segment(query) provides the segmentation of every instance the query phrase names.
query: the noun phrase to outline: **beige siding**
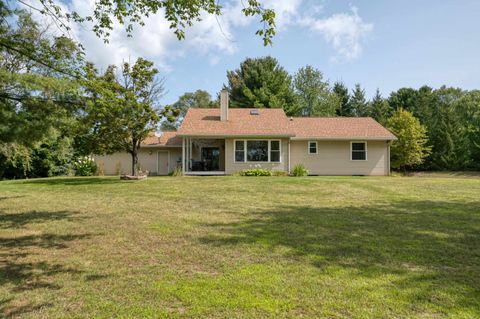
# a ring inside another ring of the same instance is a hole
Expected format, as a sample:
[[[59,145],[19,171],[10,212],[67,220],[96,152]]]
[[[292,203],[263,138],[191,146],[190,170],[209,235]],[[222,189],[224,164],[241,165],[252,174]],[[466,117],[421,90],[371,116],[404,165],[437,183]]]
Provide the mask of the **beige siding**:
[[[308,141],[291,141],[291,170],[297,164],[303,164],[309,170],[310,174],[327,175],[388,175],[388,145],[386,141],[367,141],[367,161],[352,161],[350,158],[350,141],[318,141],[318,154],[308,154]]]
[[[168,172],[171,172],[177,165],[177,161],[181,156],[181,148],[143,148],[139,150],[138,158],[141,171],[142,170],[148,170],[151,175],[158,175],[158,151],[168,151],[169,155]],[[95,161],[100,170],[106,175],[131,174],[131,155],[127,153],[116,153],[114,154],[101,156],[96,154],[94,157]]]
[[[246,169],[257,168],[261,168],[273,170],[277,170],[288,171],[288,139],[281,139],[281,160],[279,163],[257,162],[245,162],[239,163],[234,161],[234,139],[225,139],[225,174],[232,174],[240,171]]]

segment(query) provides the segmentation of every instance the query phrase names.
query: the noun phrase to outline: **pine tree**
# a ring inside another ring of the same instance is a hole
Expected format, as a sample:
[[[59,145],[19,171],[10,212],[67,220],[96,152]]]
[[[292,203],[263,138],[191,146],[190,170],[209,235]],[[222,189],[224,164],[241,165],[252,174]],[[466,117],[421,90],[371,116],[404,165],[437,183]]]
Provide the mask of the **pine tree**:
[[[333,91],[338,97],[340,101],[340,103],[339,107],[336,111],[337,116],[354,116],[353,110],[351,109],[350,102],[350,97],[347,86],[342,82],[337,82],[339,81],[335,82],[333,87]]]
[[[365,90],[361,88],[360,84],[356,84],[354,90],[352,91],[353,93],[350,99],[350,103],[349,103],[352,111],[354,115],[359,117],[368,116],[367,108],[367,104],[365,96]]]
[[[390,111],[388,102],[382,97],[378,88],[377,89],[375,95],[369,103],[368,106],[367,115],[373,118],[380,123],[384,125],[386,122],[388,118]]]

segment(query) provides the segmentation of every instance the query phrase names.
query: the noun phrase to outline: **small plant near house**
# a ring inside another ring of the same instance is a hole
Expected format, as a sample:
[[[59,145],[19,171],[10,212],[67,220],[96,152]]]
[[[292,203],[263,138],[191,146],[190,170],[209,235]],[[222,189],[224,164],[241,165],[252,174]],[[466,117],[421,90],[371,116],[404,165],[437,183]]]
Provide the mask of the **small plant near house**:
[[[94,160],[90,157],[85,156],[87,157],[82,157],[76,160],[73,165],[75,171],[75,175],[78,176],[94,176],[97,170],[97,166]]]
[[[294,166],[292,173],[293,176],[299,177],[303,176],[307,176],[309,172],[308,171],[303,164],[298,164]]]
[[[272,176],[272,171],[267,169],[255,168],[257,169],[246,169],[241,171],[241,176]]]
[[[170,173],[169,174],[170,176],[177,177],[183,176],[182,168],[179,166],[178,166]]]

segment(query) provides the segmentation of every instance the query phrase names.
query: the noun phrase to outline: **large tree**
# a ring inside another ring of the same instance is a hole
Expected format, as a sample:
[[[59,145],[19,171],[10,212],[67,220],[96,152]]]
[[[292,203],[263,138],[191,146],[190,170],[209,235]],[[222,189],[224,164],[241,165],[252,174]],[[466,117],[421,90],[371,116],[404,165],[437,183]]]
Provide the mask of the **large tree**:
[[[238,107],[275,108],[283,108],[288,115],[295,115],[298,111],[298,104],[295,94],[293,90],[292,79],[286,70],[280,65],[276,59],[270,56],[258,58],[248,58],[240,64],[240,68],[233,71],[227,71],[228,84],[227,88],[229,92],[232,107]]]
[[[360,84],[356,83],[354,88],[350,99],[350,107],[354,115],[359,117],[368,116],[367,105],[367,103],[365,95],[365,90],[361,88]]]
[[[299,114],[303,116],[334,116],[337,109],[340,108],[340,98],[329,90],[329,83],[323,79],[323,76],[320,70],[316,69],[308,65],[298,70],[298,71],[294,76],[293,82],[299,105]]]
[[[159,110],[159,100],[163,93],[163,83],[158,77],[158,71],[153,66],[152,62],[140,58],[132,65],[126,62],[122,65],[121,72],[116,72],[115,66],[110,66],[103,75],[99,75],[97,70],[90,64],[87,68],[85,86],[87,101],[82,120],[84,132],[80,134],[79,142],[85,149],[97,154],[107,154],[119,151],[128,152],[132,158],[132,175],[138,175],[138,151],[142,142],[157,126],[163,115],[171,120],[175,114],[168,114],[169,109]]]
[[[425,158],[429,156],[431,148],[427,144],[426,127],[421,124],[418,119],[414,117],[411,113],[399,107],[388,120],[387,126],[398,139],[397,141],[394,141],[391,147],[391,164],[392,168],[401,169],[405,170],[407,167],[411,167],[422,164],[424,162]]]
[[[333,91],[338,97],[340,101],[340,103],[339,107],[336,111],[337,116],[344,116],[349,117],[354,116],[354,113],[351,107],[350,100],[350,96],[349,91],[346,85],[342,82],[336,81],[338,82],[335,82],[333,87]]]
[[[37,174],[31,170],[40,167],[33,162],[39,155],[39,149],[46,153],[51,145],[52,151],[56,153],[55,146],[68,140],[75,113],[80,103],[80,91],[77,77],[80,73],[81,55],[79,48],[74,42],[64,36],[56,37],[48,36],[49,30],[33,20],[30,14],[22,10],[10,11],[0,4],[0,42],[6,47],[15,47],[17,43],[23,43],[22,54],[12,50],[0,50],[0,175],[6,174],[10,177],[22,177],[38,175],[46,175],[42,173]],[[51,171],[57,171],[53,167]]]

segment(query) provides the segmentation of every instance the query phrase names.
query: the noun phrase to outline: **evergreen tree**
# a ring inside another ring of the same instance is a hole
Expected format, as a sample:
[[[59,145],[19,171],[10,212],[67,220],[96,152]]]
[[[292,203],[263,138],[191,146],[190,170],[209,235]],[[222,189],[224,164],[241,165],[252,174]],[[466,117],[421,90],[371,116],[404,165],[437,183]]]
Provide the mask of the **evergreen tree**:
[[[385,125],[387,120],[389,116],[390,111],[388,103],[381,95],[379,90],[378,87],[374,96],[368,105],[368,116],[370,116],[383,125]]]
[[[248,58],[240,64],[240,68],[233,71],[227,71],[228,84],[227,88],[229,92],[232,107],[254,108],[283,108],[288,115],[295,115],[298,111],[298,104],[296,96],[293,90],[292,79],[286,70],[280,66],[277,60],[272,57],[268,56],[260,58]]]
[[[367,104],[365,96],[365,90],[361,88],[360,84],[355,84],[355,88],[352,92],[352,95],[350,99],[350,107],[354,116],[361,117],[368,116]]]
[[[344,117],[354,116],[354,114],[350,104],[350,97],[348,88],[347,88],[343,82],[337,82],[339,81],[335,82],[333,87],[333,91],[338,97],[340,101],[339,107],[336,111],[337,116],[346,116]]]
[[[430,154],[431,148],[427,144],[426,126],[421,125],[418,119],[414,117],[411,113],[399,107],[388,120],[387,125],[394,135],[395,134],[398,140],[393,142],[391,148],[391,164],[392,168],[401,169],[405,170],[408,167],[412,167],[416,165],[422,164],[426,157]]]
[[[436,99],[435,109],[429,122],[429,136],[432,147],[432,155],[429,159],[429,167],[438,170],[458,170],[466,167],[470,165],[471,158],[468,133],[465,121],[460,111],[459,103],[465,92],[459,89],[442,87],[434,92]]]

